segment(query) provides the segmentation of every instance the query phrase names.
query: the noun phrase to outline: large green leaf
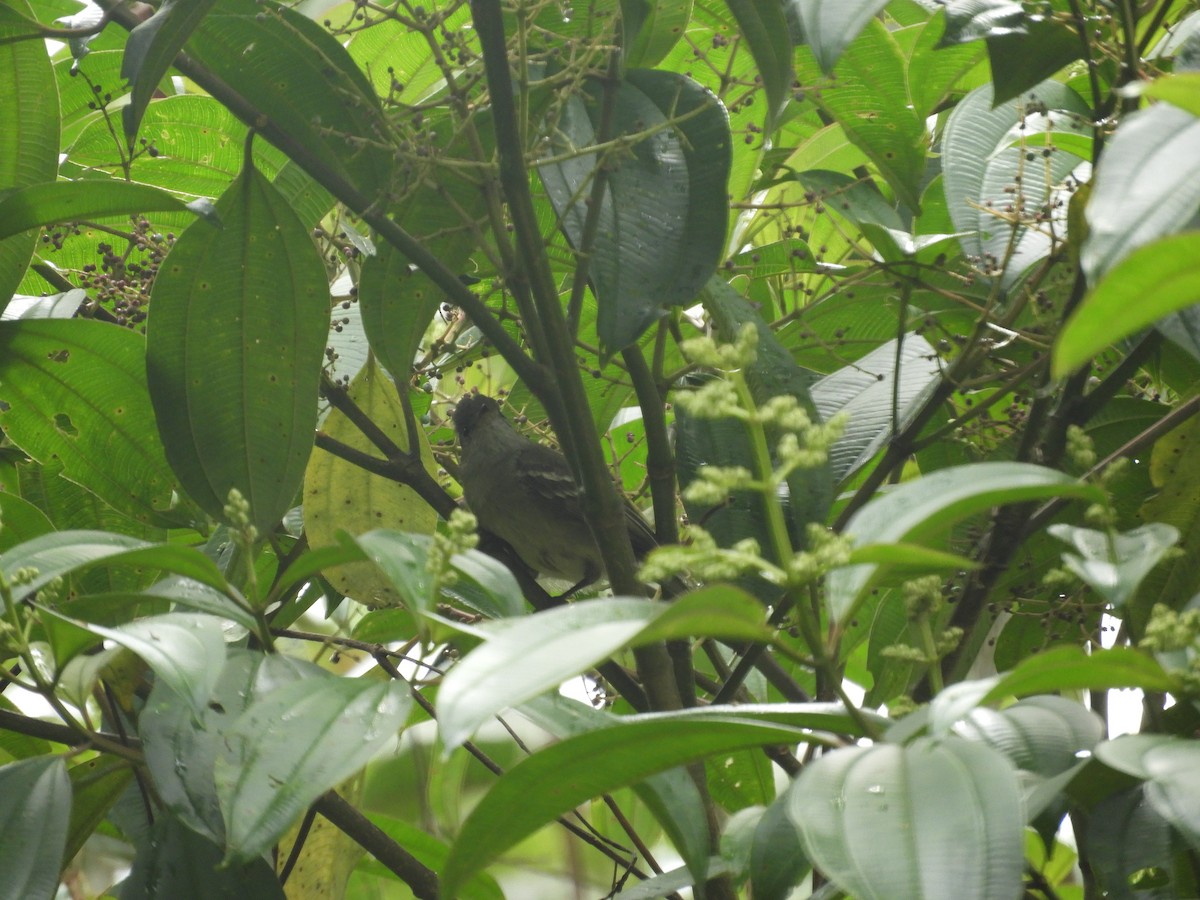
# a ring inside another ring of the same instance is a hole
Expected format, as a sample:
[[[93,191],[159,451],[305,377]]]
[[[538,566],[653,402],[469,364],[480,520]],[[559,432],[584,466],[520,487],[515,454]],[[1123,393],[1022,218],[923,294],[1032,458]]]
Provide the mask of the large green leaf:
[[[142,153],[129,163],[130,176],[142,186],[153,185],[176,195],[215,198],[226,190],[241,170],[248,128],[214,98],[195,94],[170,96],[154,101],[144,113],[141,126],[144,133],[151,136],[157,154]],[[69,162],[82,168],[105,169],[112,167],[114,156],[113,140],[108,121],[100,118],[85,126],[69,149]],[[264,141],[256,141],[253,150],[256,168],[272,177],[284,166],[285,156]]]
[[[1026,31],[989,35],[986,42],[993,79],[994,103],[1000,106],[1034,87],[1080,57],[1084,51],[1084,47],[1075,28],[1056,17],[1034,17],[1026,14]]]
[[[1115,740],[1102,743],[1095,748],[1095,756],[1107,765],[1144,780],[1146,799],[1156,812],[1179,831],[1194,848],[1200,848],[1200,742],[1162,735],[1127,735]]]
[[[706,823],[705,803],[695,783],[685,770],[678,768],[656,773],[632,788],[655,816],[688,868],[694,872],[702,871],[709,858],[711,840]],[[538,698],[521,706],[520,713],[558,739],[588,734],[619,724],[621,720],[615,715],[554,694]],[[706,761],[706,765],[718,768],[733,760],[733,753],[723,759],[718,757]],[[758,748],[750,752],[765,760]],[[710,794],[714,786],[710,779]]]
[[[197,716],[165,681],[156,682],[139,720],[146,761],[159,796],[170,813],[192,829],[219,844],[224,844],[225,829],[216,792],[214,766],[224,733],[253,700],[266,695],[283,685],[309,678],[322,677],[321,671],[311,664],[279,655],[269,655],[240,650],[231,652],[211,694]]]
[[[284,685],[249,706],[224,733],[215,764],[216,787],[227,835],[226,862],[247,862],[261,854],[277,841],[315,799],[359,770],[399,732],[413,703],[406,684],[325,676]]]
[[[954,731],[962,737],[983,742],[1007,756],[1016,767],[1046,777],[1057,775],[1070,769],[1078,763],[1081,755],[1091,751],[1104,737],[1103,723],[1095,714],[1077,702],[1053,695],[1029,697],[999,711],[978,706],[954,726]]]
[[[0,896],[25,900],[48,900],[56,895],[67,837],[71,804],[71,786],[64,759],[59,756],[41,756],[0,767],[0,833],[3,837],[3,864],[0,868]]]
[[[1021,4],[1012,0],[948,0],[946,4],[946,27],[942,43],[948,45],[1025,32],[1028,18]]]
[[[10,488],[0,485],[0,520],[3,524],[0,534],[0,554],[19,544],[53,531],[53,524],[42,510],[17,494]]]
[[[130,101],[123,111],[123,121],[125,133],[131,145],[139,127],[143,113],[160,81],[191,34],[217,0],[165,0],[162,6],[150,17],[134,28],[127,39],[121,74],[131,85]]]
[[[989,462],[944,469],[902,484],[875,499],[852,517],[843,533],[858,545],[923,541],[948,532],[951,524],[1000,504],[1058,496],[1069,497],[1099,497],[1096,489],[1053,469],[1023,463]],[[850,617],[885,570],[881,565],[857,564],[835,569],[828,577],[827,605],[835,621],[843,622]]]
[[[1179,531],[1172,526],[1162,523],[1151,523],[1126,532],[1114,534],[1109,532],[1058,523],[1047,528],[1050,534],[1073,545],[1079,554],[1063,553],[1063,560],[1067,568],[1075,574],[1114,607],[1120,608],[1137,588],[1147,574],[1179,540]]]
[[[249,164],[217,203],[222,229],[200,222],[184,231],[168,255],[154,284],[148,328],[146,364],[151,397],[168,459],[187,492],[210,515],[220,520],[231,489],[236,487],[250,504],[252,520],[262,534],[271,531],[294,502],[312,446],[317,417],[317,392],[327,330],[329,299],[324,266],[306,228],[275,188]]]
[[[432,534],[438,521],[437,513],[408,486],[374,473],[318,447],[309,460],[304,479],[304,526],[311,547],[333,546],[339,529],[356,536],[380,527],[413,533]],[[397,379],[394,383],[371,359],[348,388],[347,397],[402,450],[409,450],[404,408],[393,384],[408,390],[407,380]],[[397,594],[376,566],[363,562],[325,571],[326,576],[339,591],[373,607],[402,605],[402,596]],[[380,452],[345,414],[333,408],[322,425],[323,434],[368,455],[380,456]],[[436,470],[424,431],[418,430],[418,453],[432,476]]]
[[[622,152],[619,158],[601,158],[586,149],[595,143],[605,88],[588,81],[582,95],[570,99],[554,133],[553,152],[565,155],[557,161],[539,166],[539,173],[571,244],[581,246],[597,164],[608,169],[597,231],[590,250],[588,271],[599,304],[597,330],[605,351],[616,352],[634,342],[668,307],[690,303],[715,271],[724,251],[728,211],[727,185],[732,152],[728,116],[714,96],[691,79],[675,73],[653,70],[631,70],[617,88],[611,139],[650,132]]]
[[[382,143],[388,129],[372,85],[336,38],[311,19],[278,3],[253,0],[219,0],[187,42],[187,50],[225,82],[335,172],[350,179],[361,192],[371,196],[388,189],[393,171],[392,156]]]
[[[979,702],[999,701],[1006,697],[1072,690],[1101,690],[1131,688],[1160,692],[1173,690],[1172,681],[1157,662],[1148,654],[1128,647],[1118,647],[1086,653],[1079,647],[1063,646],[1029,657],[1011,671],[1000,677]]]
[[[200,715],[217,682],[225,661],[225,643],[219,620],[207,615],[192,613],[171,613],[139,620],[116,628],[108,628],[89,623],[76,623],[138,654],[153,670],[155,675],[171,688],[195,717]]]
[[[170,469],[149,402],[144,362],[145,341],[132,331],[97,321],[67,320],[28,320],[0,323],[0,422],[10,440],[40,463],[60,462],[63,476],[84,487],[116,509],[142,522],[160,525],[190,524],[198,513],[193,506],[179,503],[176,481]]]
[[[1159,492],[1147,500],[1138,512],[1145,520],[1172,525],[1183,535],[1178,556],[1171,555],[1143,579],[1134,598],[1125,606],[1124,617],[1133,635],[1140,636],[1154,605],[1162,603],[1176,610],[1185,609],[1200,590],[1200,570],[1193,564],[1200,551],[1200,416],[1192,419],[1158,440],[1151,455],[1152,484]]]
[[[0,45],[0,81],[5,87],[0,93],[0,121],[5,124],[0,130],[0,191],[53,180],[58,167],[59,144],[58,91],[45,42],[33,40],[24,40]],[[20,283],[34,250],[37,233],[15,235],[0,242],[0,312],[4,308]],[[26,0],[13,0],[7,5],[0,5],[0,25],[7,30],[26,29],[32,13]]]
[[[766,93],[768,107],[763,128],[769,135],[774,129],[774,124],[787,103],[793,80],[792,50],[788,26],[783,4],[750,0],[724,0],[736,21],[742,38],[748,46]]]
[[[572,676],[587,671],[624,648],[665,640],[701,636],[766,641],[771,637],[763,622],[762,604],[750,596],[730,587],[712,587],[686,595],[669,605],[635,598],[609,598],[579,602],[521,618],[499,621],[482,626],[478,632],[487,640],[456,664],[446,676],[439,692],[438,711],[443,743],[448,749],[458,746],[494,714],[556,688]]]
[[[778,705],[725,710],[714,708],[626,717],[608,729],[589,732],[553,745],[520,762],[501,777],[464,822],[442,874],[441,887],[444,896],[454,896],[456,887],[520,840],[589,798],[641,781],[655,773],[714,754],[750,747],[806,740],[805,727],[845,733],[857,728],[841,707],[822,704]]]
[[[1183,874],[1177,870],[1173,871],[1176,839],[1171,828],[1147,801],[1142,785],[1107,796],[1088,811],[1081,850],[1093,867],[1098,885],[1111,900],[1143,900],[1147,895],[1165,897],[1187,896],[1186,879],[1182,885],[1177,880]],[[1164,873],[1171,872],[1171,884],[1158,884],[1153,892],[1140,890],[1138,873],[1148,874],[1152,872],[1160,879]]]
[[[853,41],[872,18],[887,4],[887,0],[843,0],[837,3],[822,2],[818,0],[795,0],[803,28],[804,41],[812,50],[823,71],[829,74],[848,45]]]
[[[1053,371],[1056,377],[1063,377],[1106,349],[1169,315],[1183,310],[1200,301],[1200,272],[1194,262],[1200,252],[1200,233],[1189,231],[1136,248],[1104,274],[1095,288],[1073,312],[1057,335],[1054,346]]]
[[[225,900],[232,897],[243,897],[255,900],[286,900],[283,888],[271,865],[265,858],[259,857],[240,864],[223,864],[221,848],[168,814],[157,815],[148,833],[139,846],[129,877],[122,883],[121,898],[186,897],[192,900]]]
[[[1081,254],[1080,262],[1091,283],[1098,284],[1100,277],[1139,246],[1187,227],[1200,202],[1200,119],[1170,104],[1159,104],[1126,117],[1108,143],[1097,169],[1086,209],[1088,232]]]
[[[1012,223],[1010,209],[1019,190],[1027,214],[1052,201],[1066,176],[1080,164],[1081,158],[1062,150],[1052,151],[1043,146],[1033,150],[1023,145],[1028,137],[1054,130],[1091,134],[1090,109],[1070,87],[1048,80],[1011,102],[995,108],[991,84],[973,90],[952,111],[946,123],[942,144],[943,183],[947,206],[956,231],[966,234],[961,240],[964,252],[992,267],[1005,263],[1002,284],[1009,285],[1050,250],[1051,240],[1046,230]]]
[[[912,211],[920,210],[920,190],[925,168],[929,137],[924,123],[909,106],[905,59],[895,39],[880,21],[872,19],[843,53],[837,67],[837,80],[820,90],[816,100],[839,124],[848,138],[868,156],[900,200]]]
[[[861,900],[956,897],[960,900],[1014,900],[1022,895],[1023,818],[1015,769],[1001,754],[983,745],[952,737],[939,741],[923,737],[907,746],[882,745],[839,749],[808,764],[791,789],[788,811],[801,834],[808,856],[832,881]]]
[[[0,557],[0,571],[11,574],[19,568],[35,569],[37,574],[12,589],[16,598],[26,597],[55,579],[73,572],[102,564],[108,569],[125,565],[173,572],[206,586],[221,590],[227,589],[224,578],[213,562],[196,548],[170,544],[151,544],[137,538],[117,533],[88,530],[64,530],[41,534],[7,549]]]
[[[788,797],[784,794],[767,808],[756,826],[751,851],[750,878],[755,900],[784,900],[791,896],[793,886],[812,868],[803,851],[798,831],[787,815]]]
[[[110,810],[134,779],[133,767],[129,761],[116,756],[101,755],[72,766],[69,771],[72,799],[70,822],[64,857],[72,860],[96,829],[107,816]]]
[[[0,239],[32,228],[54,223],[124,214],[134,214],[152,211],[207,211],[205,206],[192,206],[165,192],[151,186],[122,181],[51,181],[31,185],[14,191],[0,199]]]
[[[1200,72],[1186,71],[1159,77],[1147,86],[1142,95],[1166,101],[1200,117]]]
[[[626,66],[646,68],[655,67],[680,40],[691,22],[693,11],[693,0],[621,0],[621,20],[623,49]]]
[[[921,408],[925,399],[940,379],[940,367],[936,352],[923,337],[917,334],[907,334],[901,347],[897,348],[895,340],[889,341],[863,358],[824,378],[812,387],[813,400],[825,421],[844,411],[849,417],[845,430],[830,451],[830,467],[835,481],[840,481],[870,460],[893,434],[900,430],[915,411]]]
[[[921,31],[909,57],[907,75],[908,88],[915,112],[921,116],[931,115],[951,96],[965,76],[978,66],[985,54],[984,48],[978,44],[971,43],[951,46],[938,46],[945,24],[944,11],[939,11],[920,27]],[[928,204],[928,197],[922,202]]]

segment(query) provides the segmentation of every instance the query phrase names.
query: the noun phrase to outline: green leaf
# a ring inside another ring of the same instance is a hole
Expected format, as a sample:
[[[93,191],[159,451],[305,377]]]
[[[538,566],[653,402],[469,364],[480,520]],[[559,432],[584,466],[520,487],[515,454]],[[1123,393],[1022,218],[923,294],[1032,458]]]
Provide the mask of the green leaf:
[[[146,365],[151,397],[168,460],[188,493],[210,515],[222,521],[230,490],[236,487],[250,505],[252,521],[262,535],[271,532],[294,501],[312,445],[317,417],[317,391],[326,339],[329,303],[324,266],[307,230],[277,190],[249,164],[216,205],[224,226],[218,231],[201,222],[185,230],[167,256],[154,283],[148,329]]]
[[[30,595],[52,580],[74,570],[131,550],[140,549],[149,546],[146,542],[129,536],[99,531],[63,531],[41,535],[10,549],[0,556],[0,569],[10,581],[15,570],[22,568],[37,569],[37,575],[27,582],[13,586],[14,597],[18,600]]]
[[[363,264],[358,293],[364,328],[373,351],[385,369],[403,379],[407,378],[422,338],[442,300],[443,294],[422,271],[416,270],[404,255],[384,242]]]
[[[129,165],[130,176],[136,182],[161,188],[176,196],[217,197],[234,181],[242,167],[248,127],[212,97],[191,94],[170,96],[155,100],[145,111],[140,126],[157,151],[157,155],[141,152]],[[108,120],[98,117],[85,126],[70,147],[69,163],[85,168],[106,169],[112,165],[113,139]],[[264,141],[257,140],[252,150],[256,164],[265,175],[274,176],[285,164],[283,154]],[[95,99],[89,90],[87,97]]]
[[[354,537],[353,541],[383,574],[396,596],[402,598],[408,609],[423,616],[430,612],[434,603],[433,590],[434,585],[427,562],[432,539],[429,535],[415,534],[379,529]]]
[[[631,70],[616,89],[612,128],[613,139],[656,130],[631,145],[618,162],[581,151],[594,144],[604,99],[604,87],[593,80],[585,84],[583,95],[570,98],[554,133],[553,152],[567,158],[539,166],[539,173],[566,235],[577,249],[582,243],[596,165],[609,166],[596,235],[590,250],[588,273],[598,302],[597,331],[607,354],[628,347],[669,307],[691,303],[715,271],[724,251],[728,212],[727,184],[732,154],[728,115],[713,95],[685,75],[656,70]]]
[[[806,727],[842,732],[855,727],[841,707],[822,704],[773,705],[732,710],[700,709],[683,712],[629,716],[607,729],[590,732],[555,744],[520,762],[501,777],[464,822],[441,876],[442,895],[454,897],[456,888],[526,836],[589,798],[638,782],[655,773],[712,755],[741,748],[804,740]]]
[[[1029,697],[999,711],[983,707],[976,707],[954,726],[955,733],[965,738],[985,743],[1002,753],[1018,768],[1045,777],[1056,776],[1071,769],[1079,763],[1080,755],[1092,750],[1104,737],[1104,726],[1098,716],[1077,702],[1053,695]]]
[[[358,284],[358,297],[364,329],[377,360],[402,383],[407,379],[426,331],[445,293],[390,244],[380,242],[374,255],[364,261]],[[393,214],[394,220],[452,271],[461,271],[482,238],[480,223],[488,221],[487,201],[473,174],[435,164],[423,182],[404,199]],[[453,136],[436,144],[430,155],[437,157],[439,152],[449,159],[475,153],[463,133],[475,134],[484,155],[494,151],[490,113],[481,112],[463,129],[452,132]]]
[[[1158,240],[1134,250],[1106,273],[1064,324],[1055,341],[1052,370],[1055,377],[1064,377],[1109,347],[1173,313],[1183,310],[1200,301],[1200,271],[1192,264],[1200,248],[1200,233],[1191,231]]]
[[[1082,56],[1083,44],[1073,26],[1053,17],[1026,16],[1026,32],[1015,31],[1005,34],[987,35],[987,49],[993,77],[994,103],[999,106],[1028,91]]]
[[[177,500],[177,484],[167,463],[148,400],[142,338],[129,330],[96,321],[66,320],[28,320],[0,323],[0,421],[11,440],[40,463],[61,462],[62,475],[90,491],[116,509],[141,522],[158,525],[190,524],[197,510]]]
[[[797,828],[786,813],[790,800],[785,794],[766,808],[755,830],[751,851],[750,879],[755,900],[784,900],[791,896],[792,889],[811,868],[811,864],[805,855]]]
[[[313,20],[278,3],[253,0],[219,0],[188,40],[187,51],[337,174],[350,179],[359,191],[371,197],[389,189],[394,166],[391,154],[379,138],[390,132],[371,84],[337,39]]]
[[[0,532],[0,554],[19,544],[55,530],[53,524],[39,508],[18,495],[7,490],[0,490],[0,523],[4,524]]]
[[[1179,531],[1172,526],[1161,523],[1151,523],[1126,532],[1113,535],[1106,532],[1058,523],[1046,529],[1053,536],[1071,544],[1079,551],[1079,555],[1064,553],[1063,560],[1067,567],[1114,607],[1120,607],[1134,593],[1145,576],[1179,540]]]
[[[0,201],[0,239],[43,225],[109,216],[157,211],[189,211],[199,213],[208,211],[204,204],[189,204],[162,190],[147,185],[115,180],[111,181],[60,181],[34,184],[6,193]]]
[[[854,40],[873,17],[887,4],[888,0],[844,0],[838,3],[821,2],[817,0],[796,0],[804,35],[804,42],[810,47],[822,70],[829,74],[847,46]]]
[[[310,804],[328,790],[358,771],[397,734],[407,717],[412,701],[406,684],[331,677],[308,679],[283,686],[250,705],[224,733],[215,766],[217,793],[226,826],[227,844],[225,863],[248,862],[264,852],[281,837]]]
[[[921,26],[921,32],[909,56],[907,75],[908,86],[915,112],[922,117],[931,115],[953,96],[961,81],[979,65],[986,52],[984,47],[976,43],[948,46],[938,46],[945,29],[944,12],[939,10]],[[927,196],[923,201],[923,205],[929,202]]]
[[[946,28],[941,45],[951,45],[1011,34],[1020,34],[1026,31],[1028,17],[1020,3],[1013,0],[950,0],[946,4]]]
[[[121,75],[131,86],[130,102],[123,111],[123,124],[126,137],[132,147],[144,112],[161,79],[172,65],[176,56],[192,33],[218,0],[167,0],[155,13],[132,30],[126,42]]]
[[[1022,895],[1023,819],[1015,770],[1002,755],[983,745],[952,737],[939,741],[921,737],[908,746],[883,745],[839,749],[808,764],[789,792],[789,814],[802,835],[804,848],[816,866],[841,888],[864,900],[900,897],[954,897],[963,900],[1015,900]]]
[[[847,524],[844,535],[853,539],[856,545],[903,542],[920,543],[946,532],[953,523],[997,505],[1058,496],[1066,497],[1099,498],[1096,489],[1055,470],[1025,463],[989,462],[944,469],[900,485],[877,498],[857,512]],[[887,571],[882,566],[862,564],[838,568],[828,575],[827,604],[833,619],[843,623],[852,616],[872,586]]]
[[[1161,76],[1148,84],[1143,91],[1143,95],[1168,102],[1196,116],[1200,116],[1200,72],[1190,71]]]
[[[632,788],[660,824],[688,868],[695,872],[702,872],[709,858],[710,838],[706,824],[705,802],[690,775],[682,769],[676,768],[653,774]],[[567,699],[559,694],[550,694],[526,703],[520,709],[520,714],[559,739],[588,734],[619,724],[622,720],[613,714]],[[709,764],[720,765],[717,760],[707,760],[706,769]]]
[[[463,743],[478,727],[499,712],[558,687],[564,681],[595,666],[624,648],[660,641],[698,636],[770,641],[770,634],[763,624],[763,608],[755,598],[729,587],[715,587],[689,593],[668,605],[643,599],[609,598],[578,602],[525,617],[484,624],[477,631],[486,641],[458,662],[447,674],[440,689],[438,707],[442,739],[447,752]]]
[[[71,806],[71,786],[64,759],[58,756],[41,756],[0,767],[0,832],[4,837],[4,865],[0,867],[0,896],[28,900],[48,900],[56,895],[61,867],[67,862],[64,858]]]
[[[901,202],[915,212],[920,210],[920,189],[925,170],[929,136],[923,120],[911,109],[906,84],[906,62],[895,39],[878,19],[872,19],[845,51],[838,64],[836,81],[819,92],[817,102],[836,120],[852,143],[863,151],[877,168]]]
[[[764,3],[757,0],[726,0],[726,5],[735,18],[742,37],[749,49],[766,93],[768,106],[764,129],[767,134],[773,133],[775,123],[787,103],[793,79],[792,49],[787,20],[781,3]]]
[[[924,406],[925,399],[942,377],[936,350],[919,334],[906,334],[899,350],[895,340],[888,341],[864,357],[817,382],[812,389],[813,400],[823,420],[827,421],[841,411],[849,416],[845,430],[829,451],[830,465],[835,482],[841,481],[872,459],[887,440]]]
[[[1133,599],[1126,604],[1122,614],[1133,635],[1140,637],[1154,605],[1162,603],[1175,610],[1186,609],[1200,590],[1195,560],[1200,549],[1200,417],[1193,418],[1156,441],[1151,456],[1151,479],[1159,493],[1147,499],[1138,513],[1143,519],[1173,525],[1183,536],[1179,555],[1164,561],[1143,579]]]
[[[0,44],[0,83],[7,86],[0,94],[0,122],[6,123],[0,131],[0,188],[18,188],[55,179],[60,147],[59,103],[57,86],[45,43],[39,39]],[[31,233],[0,240],[0,312],[5,307],[20,283],[36,246],[37,234]],[[26,0],[12,0],[5,6],[0,6],[0,25],[6,33],[28,31],[32,12]],[[0,215],[0,229],[7,223]]]
[[[225,864],[220,847],[168,815],[159,815],[139,846],[132,869],[121,887],[121,897],[187,897],[193,900],[224,900],[231,897],[243,897],[255,900],[286,900],[283,888],[270,863],[260,856],[243,864]]]
[[[1093,865],[1098,886],[1115,900],[1138,900],[1147,893],[1135,888],[1139,873],[1146,874],[1151,871],[1166,872],[1174,869],[1175,839],[1172,829],[1147,801],[1142,785],[1133,788],[1121,790],[1104,797],[1089,810],[1082,849]],[[1161,885],[1164,890],[1158,896],[1185,896],[1188,892],[1181,884]],[[1180,876],[1177,871],[1172,874],[1172,883]]]
[[[660,62],[680,40],[691,22],[693,9],[692,0],[621,0],[622,47],[624,52],[624,62],[627,67],[652,68]]]
[[[1026,209],[1035,209],[1057,198],[1052,192],[1082,160],[1064,151],[1051,152],[1048,159],[1042,155],[1044,148],[1033,151],[1013,141],[1047,131],[1090,131],[1090,108],[1072,89],[1055,81],[1046,81],[1009,103],[997,107],[990,83],[971,92],[954,109],[947,120],[942,143],[943,184],[948,209],[955,231],[969,234],[961,240],[964,252],[969,256],[1008,262],[1000,279],[1006,287],[1051,250],[1051,239],[1042,229],[1012,226],[1001,216],[1012,201],[1011,188],[1020,183]]]
[[[134,779],[133,765],[128,761],[115,756],[103,755],[77,764],[71,767],[68,774],[71,782],[71,813],[64,856],[66,860],[74,859],[86,841],[107,816],[110,810]]]
[[[1098,165],[1086,209],[1088,233],[1081,252],[1081,264],[1091,284],[1098,285],[1102,276],[1138,247],[1186,227],[1200,203],[1200,118],[1168,104],[1159,104],[1126,117],[1105,148],[1104,157]]]
[[[322,671],[311,664],[281,656],[237,650],[231,652],[212,692],[197,717],[165,681],[156,682],[139,720],[146,761],[159,796],[170,813],[190,828],[219,844],[224,844],[225,828],[216,791],[214,765],[226,731],[251,702],[286,684],[325,676]]]
[[[109,569],[121,566],[142,567],[172,572],[220,591],[229,589],[217,566],[199,550],[181,545],[151,544],[136,538],[110,532],[66,530],[44,534],[7,550],[0,558],[0,572],[11,573],[20,567],[37,569],[37,575],[13,588],[16,598],[26,598],[55,578],[102,564]]]
[[[219,621],[208,615],[188,613],[172,613],[140,620],[115,628],[107,628],[91,623],[75,623],[126,648],[141,657],[160,679],[177,694],[194,716],[200,715],[218,680],[225,661],[225,642]]]
[[[1151,807],[1183,835],[1194,848],[1200,848],[1200,743],[1162,735],[1128,735],[1098,745],[1095,749],[1095,756],[1106,765],[1145,780],[1145,796]]]
[[[1003,675],[979,702],[986,703],[1009,697],[1072,690],[1101,690],[1127,688],[1141,688],[1148,691],[1165,692],[1173,689],[1172,681],[1152,657],[1133,648],[1119,647],[1095,651],[1089,655],[1079,647],[1063,646],[1029,657],[1010,672]]]

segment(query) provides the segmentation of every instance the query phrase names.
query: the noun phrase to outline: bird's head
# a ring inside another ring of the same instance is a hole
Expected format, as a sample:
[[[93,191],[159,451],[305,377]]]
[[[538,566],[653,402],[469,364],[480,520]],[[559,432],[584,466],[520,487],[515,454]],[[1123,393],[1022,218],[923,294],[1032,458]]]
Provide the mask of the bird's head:
[[[482,394],[473,393],[465,396],[458,402],[452,414],[452,420],[455,432],[461,444],[465,444],[480,425],[490,420],[503,418],[497,401],[493,398]]]

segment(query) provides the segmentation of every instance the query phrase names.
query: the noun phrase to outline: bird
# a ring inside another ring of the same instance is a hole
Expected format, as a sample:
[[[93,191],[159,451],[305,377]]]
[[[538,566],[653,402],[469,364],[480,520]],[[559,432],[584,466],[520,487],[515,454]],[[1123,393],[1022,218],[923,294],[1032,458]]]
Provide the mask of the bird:
[[[567,581],[574,585],[561,596],[568,596],[605,576],[603,559],[584,513],[580,490],[565,456],[520,434],[503,414],[495,398],[472,392],[458,401],[451,417],[461,449],[457,476],[467,505],[481,527],[507,542],[526,566],[540,575]],[[627,501],[625,505],[625,522],[634,553],[640,560],[657,545],[654,533],[636,508]]]

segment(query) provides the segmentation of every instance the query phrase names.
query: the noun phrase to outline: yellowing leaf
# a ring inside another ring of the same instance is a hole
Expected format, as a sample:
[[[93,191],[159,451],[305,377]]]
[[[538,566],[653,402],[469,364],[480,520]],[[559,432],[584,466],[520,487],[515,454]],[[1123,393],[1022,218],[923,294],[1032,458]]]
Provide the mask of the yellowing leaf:
[[[436,527],[437,515],[411,488],[372,473],[325,450],[316,447],[309,460],[304,479],[304,522],[311,547],[335,545],[338,529],[355,536],[380,527],[429,535]],[[350,386],[349,397],[398,446],[407,450],[408,437],[403,408],[391,382],[372,359]],[[342,565],[325,573],[333,585],[345,594],[371,607],[396,606],[402,601],[385,577],[370,563]],[[343,444],[378,457],[382,454],[344,414],[334,409],[324,423],[323,432]],[[424,432],[418,429],[421,456],[430,472],[434,465]]]

